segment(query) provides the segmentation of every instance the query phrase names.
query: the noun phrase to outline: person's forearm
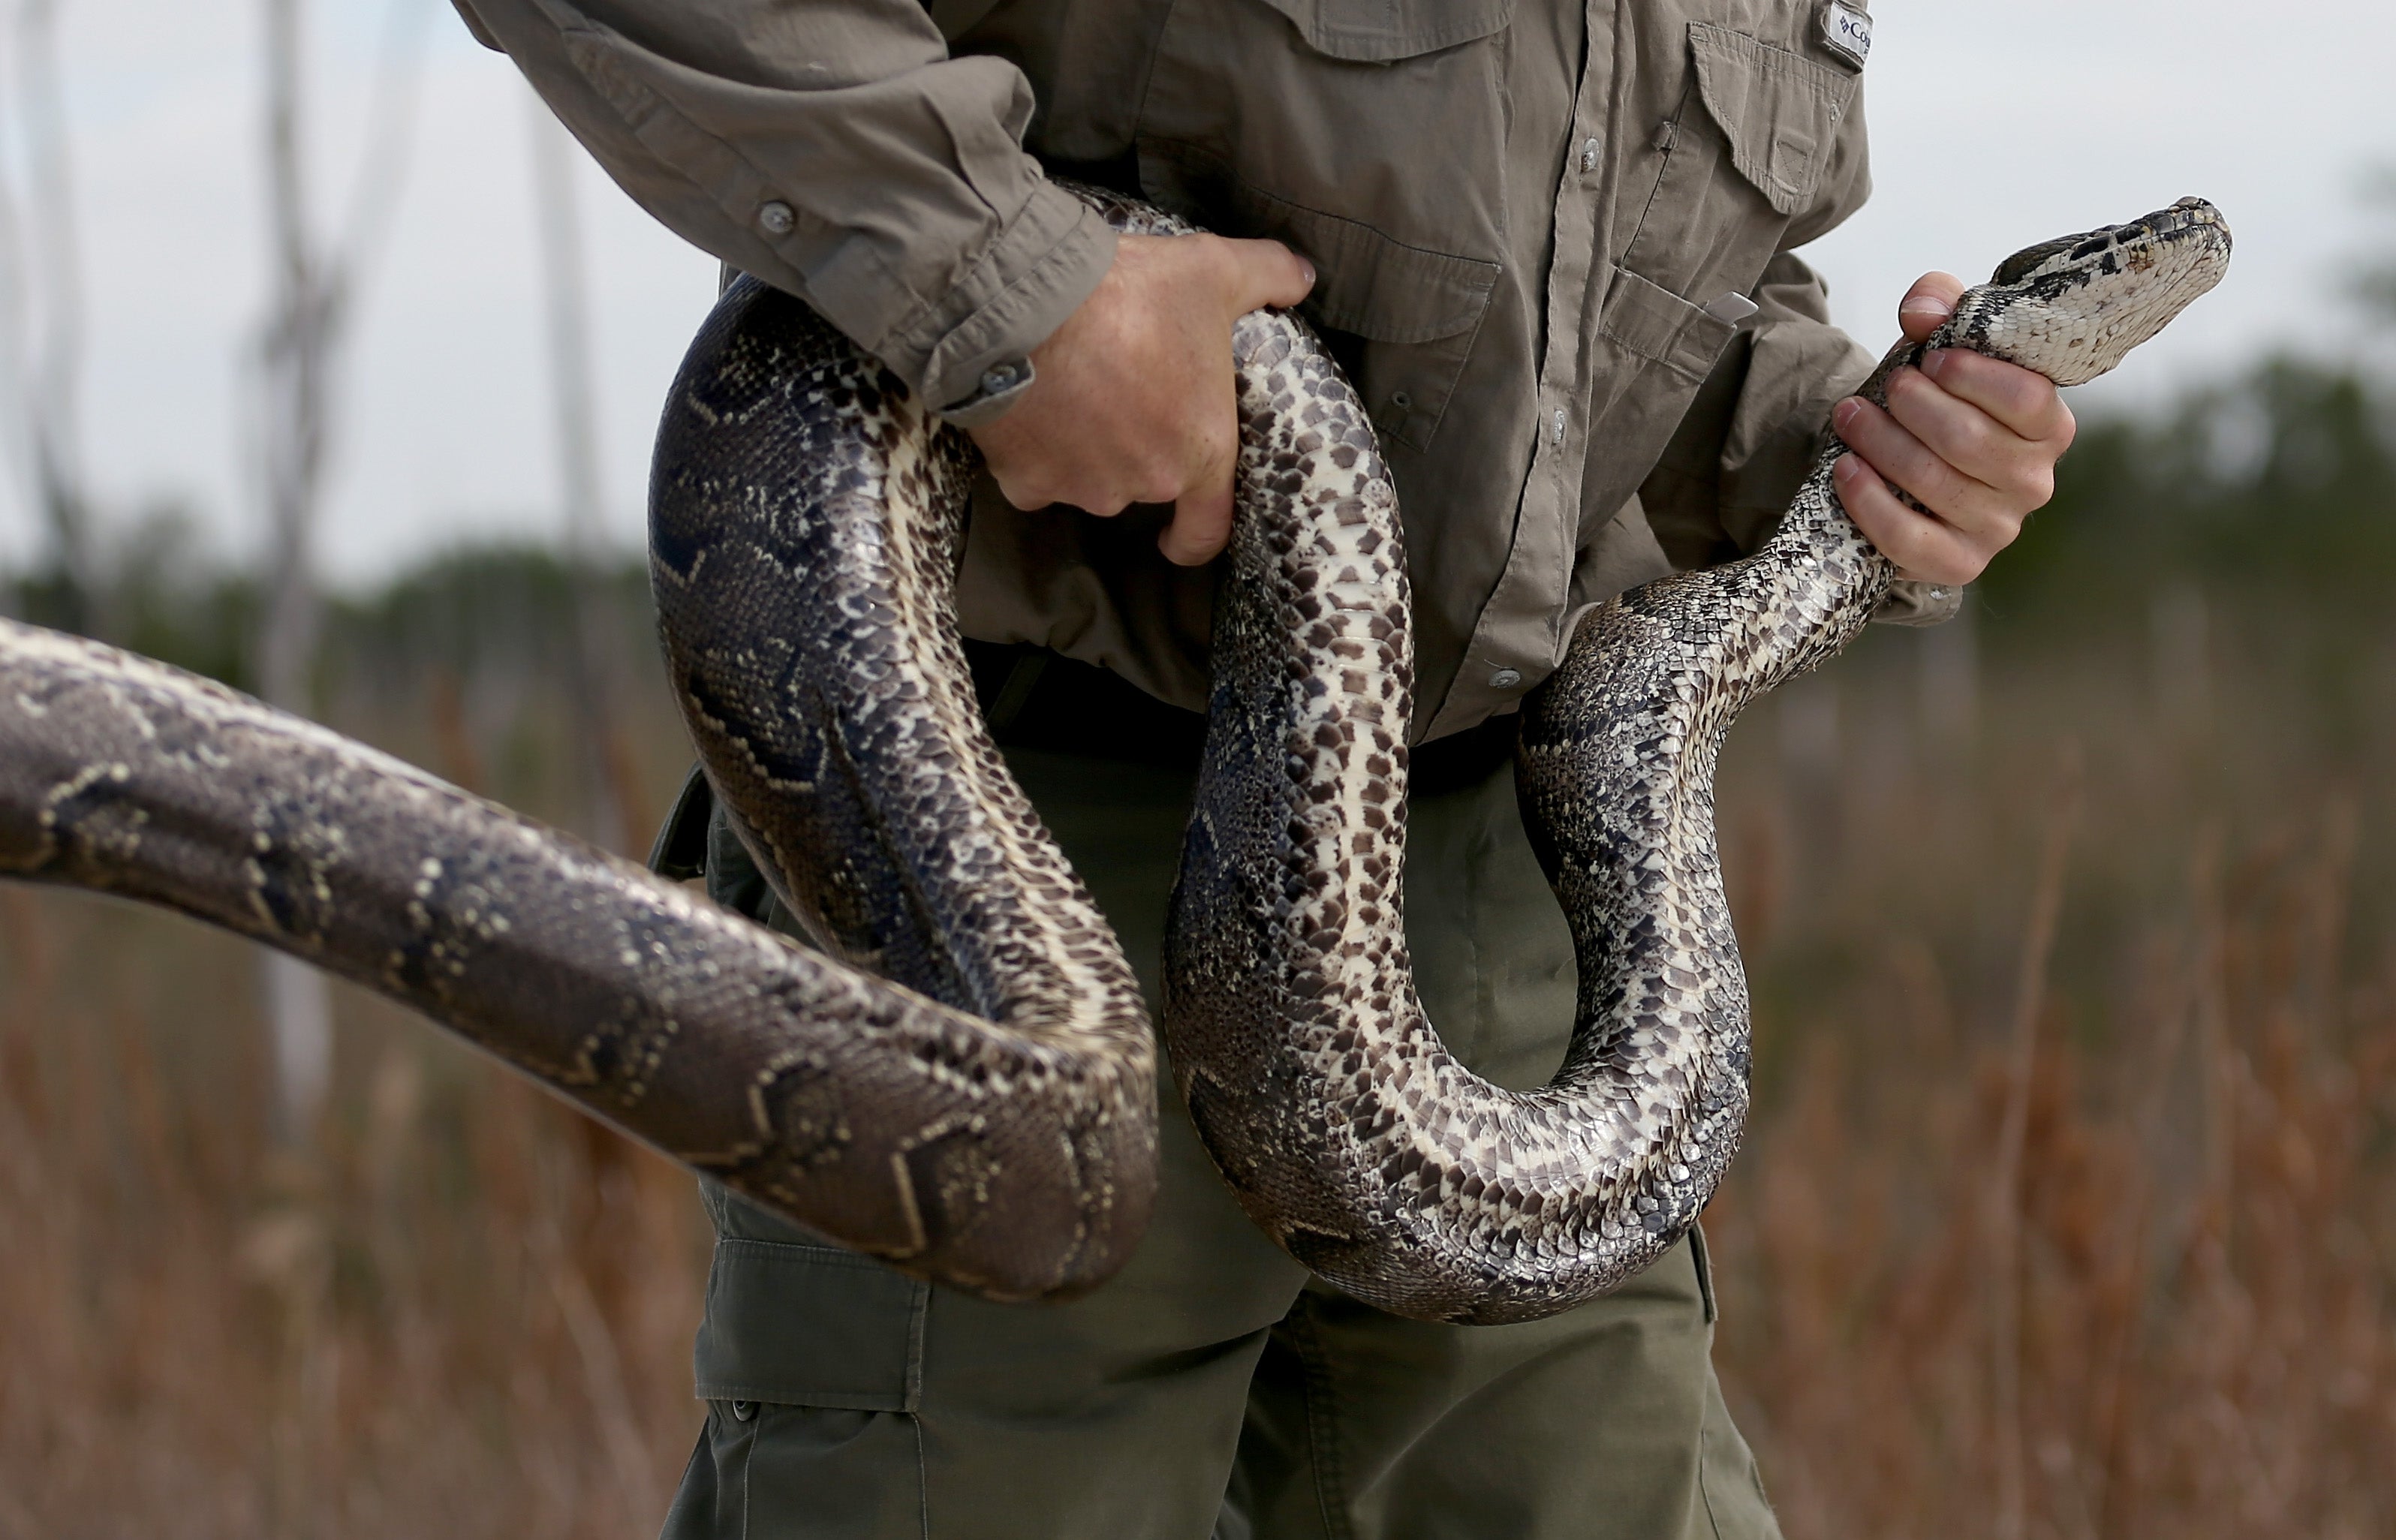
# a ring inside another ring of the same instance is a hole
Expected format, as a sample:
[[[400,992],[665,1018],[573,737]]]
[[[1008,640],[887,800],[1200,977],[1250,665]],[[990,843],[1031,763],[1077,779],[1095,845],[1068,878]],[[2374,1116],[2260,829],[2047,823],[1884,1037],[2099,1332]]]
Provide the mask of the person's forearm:
[[[916,0],[825,0],[797,5],[749,0],[455,0],[477,35],[508,52],[544,100],[625,191],[661,222],[715,257],[803,299],[934,404],[981,420],[1005,406],[1018,365],[1091,293],[1112,259],[1113,236],[1093,212],[1046,181],[1019,142],[1032,106],[1029,86],[1014,66],[992,58],[952,59]]]

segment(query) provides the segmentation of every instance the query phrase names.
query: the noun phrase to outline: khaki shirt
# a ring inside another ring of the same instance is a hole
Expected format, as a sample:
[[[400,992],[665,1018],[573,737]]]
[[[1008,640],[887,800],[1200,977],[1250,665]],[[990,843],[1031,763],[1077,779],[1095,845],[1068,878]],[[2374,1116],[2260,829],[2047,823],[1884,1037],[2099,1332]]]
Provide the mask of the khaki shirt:
[[[1403,505],[1417,610],[1418,738],[1443,737],[1508,710],[1554,668],[1579,609],[1646,579],[1754,549],[1795,489],[1832,405],[1869,373],[1873,358],[1829,324],[1821,281],[1789,251],[1838,225],[1869,192],[1859,67],[1825,42],[1821,0],[456,0],[478,37],[509,52],[563,120],[636,201],[702,249],[802,298],[953,417],[984,421],[1019,391],[1025,358],[1095,286],[1112,256],[1111,233],[1043,168],[1136,191],[1224,234],[1277,237],[1314,261],[1319,282],[1303,308],[1347,367],[1382,436]],[[1203,706],[1214,569],[1174,569],[1153,549],[1163,510],[1099,522],[1068,510],[1012,511],[987,485],[978,498],[959,595],[967,635],[1043,644],[1117,671],[1169,701]],[[1909,585],[1883,613],[1893,619],[1943,619],[1955,596]]]

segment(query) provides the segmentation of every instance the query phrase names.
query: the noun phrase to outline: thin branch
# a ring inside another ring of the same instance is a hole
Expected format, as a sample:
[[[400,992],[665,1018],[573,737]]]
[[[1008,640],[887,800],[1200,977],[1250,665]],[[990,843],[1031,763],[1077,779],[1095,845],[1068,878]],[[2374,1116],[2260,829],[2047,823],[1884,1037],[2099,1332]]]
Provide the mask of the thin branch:
[[[335,411],[337,365],[361,265],[383,244],[396,202],[415,112],[421,40],[420,0],[394,0],[371,108],[366,143],[343,246],[327,249],[315,236],[308,192],[300,0],[264,0],[266,163],[273,299],[259,342],[261,458],[268,527],[266,601],[255,644],[260,694],[273,703],[307,714],[322,608],[314,571],[314,545]],[[321,1107],[330,1058],[330,996],[321,975],[277,953],[264,955],[264,985],[278,1070],[277,1128],[289,1142],[307,1138]]]
[[[261,340],[265,485],[269,528],[267,595],[258,648],[260,694],[273,704],[305,711],[306,675],[318,621],[313,570],[313,530],[322,483],[331,382],[328,366],[345,309],[343,277],[318,254],[312,240],[303,155],[300,0],[265,0],[266,160],[271,248],[275,272],[273,304]]]

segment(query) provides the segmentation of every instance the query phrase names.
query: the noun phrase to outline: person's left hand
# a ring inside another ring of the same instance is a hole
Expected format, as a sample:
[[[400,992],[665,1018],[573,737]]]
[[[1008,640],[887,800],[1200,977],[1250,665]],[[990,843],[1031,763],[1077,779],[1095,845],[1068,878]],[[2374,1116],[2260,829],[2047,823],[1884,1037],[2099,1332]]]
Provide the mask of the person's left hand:
[[[1890,378],[1886,411],[1855,396],[1833,408],[1833,427],[1853,451],[1836,462],[1836,486],[1844,507],[1873,545],[1896,563],[1901,576],[1952,586],[1977,579],[1993,555],[2017,538],[2025,519],[2053,497],[2055,465],[2074,436],[2075,421],[2053,383],[2032,371],[1963,350],[1937,350]],[[1908,339],[1922,340],[1950,316],[1965,285],[1950,274],[1933,272],[1917,281],[1899,306],[1899,325]],[[1914,497],[1929,512],[1916,511],[1891,490],[1891,484]]]

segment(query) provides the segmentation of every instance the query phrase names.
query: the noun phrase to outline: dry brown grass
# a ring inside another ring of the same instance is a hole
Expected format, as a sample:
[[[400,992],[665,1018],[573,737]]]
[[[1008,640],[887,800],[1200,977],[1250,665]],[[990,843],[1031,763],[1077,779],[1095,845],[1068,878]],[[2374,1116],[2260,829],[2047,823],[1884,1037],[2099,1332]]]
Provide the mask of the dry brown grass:
[[[1836,681],[1809,682],[1776,709],[1803,720],[1833,693],[1847,705],[1846,753],[1812,773],[1750,737],[1724,787],[1735,872],[1761,997],[1762,1103],[1748,1149],[1707,1221],[1727,1302],[1717,1358],[1791,1535],[2388,1536],[2396,1525],[2396,949],[2389,945],[2391,813],[2385,657],[2324,700],[2257,628],[2205,697],[2144,686],[2135,654],[2023,663],[2001,671],[1975,745],[1926,736],[1902,685],[1926,642],[1881,638]]]
[[[687,1352],[703,1290],[707,1233],[687,1177],[363,992],[342,989],[334,1099],[308,1160],[273,1148],[250,949],[166,916],[74,896],[0,886],[0,1535],[618,1536],[654,1533],[696,1427]],[[433,670],[418,696],[355,684],[355,702],[386,745],[471,783],[495,762],[503,798],[557,817],[580,804],[562,766],[554,690],[499,670],[469,688]],[[682,755],[660,701],[643,702],[631,776],[663,791]]]
[[[1723,1374],[1794,1540],[1836,1536],[2389,1535],[2396,1525],[2396,812],[2383,785],[2396,671],[2383,648],[2324,686],[2242,637],[2208,693],[2148,687],[2136,646],[1990,665],[1982,709],[1954,710],[1952,644],[1878,636],[1830,681],[1804,684],[1740,731],[1723,783],[1724,827],[1760,1003],[1759,1109],[1748,1153],[1708,1221],[1723,1284]],[[653,1533],[699,1419],[687,1388],[706,1241],[687,1181],[372,1001],[346,992],[335,1101],[309,1162],[269,1148],[248,951],[166,918],[51,894],[0,892],[0,1535],[627,1536]],[[433,675],[362,691],[343,724],[538,812],[573,811],[537,685]],[[661,707],[644,703],[633,760],[657,801],[679,755]]]

